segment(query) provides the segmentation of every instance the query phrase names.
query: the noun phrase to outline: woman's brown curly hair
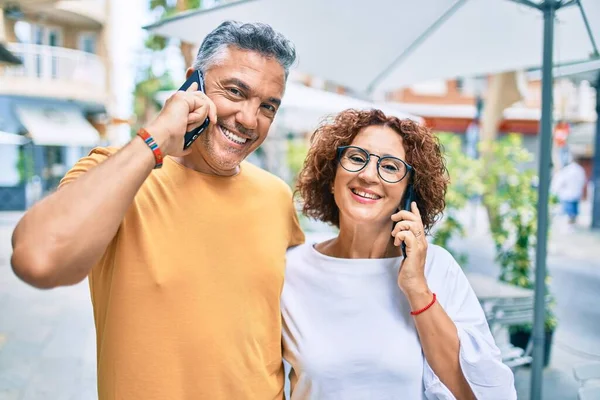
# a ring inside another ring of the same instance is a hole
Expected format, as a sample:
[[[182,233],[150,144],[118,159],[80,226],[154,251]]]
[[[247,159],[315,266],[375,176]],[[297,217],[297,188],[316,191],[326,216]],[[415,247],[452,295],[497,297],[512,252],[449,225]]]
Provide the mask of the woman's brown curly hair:
[[[406,162],[414,168],[413,184],[425,231],[428,232],[441,215],[445,207],[445,196],[449,179],[440,143],[429,129],[411,120],[387,116],[381,110],[360,110],[348,109],[339,114],[332,120],[326,121],[311,135],[311,146],[299,176],[296,191],[300,193],[303,200],[303,213],[307,216],[336,225],[339,229],[339,211],[331,192],[337,169],[337,147],[350,145],[359,132],[368,126],[387,126],[401,135],[406,153]]]

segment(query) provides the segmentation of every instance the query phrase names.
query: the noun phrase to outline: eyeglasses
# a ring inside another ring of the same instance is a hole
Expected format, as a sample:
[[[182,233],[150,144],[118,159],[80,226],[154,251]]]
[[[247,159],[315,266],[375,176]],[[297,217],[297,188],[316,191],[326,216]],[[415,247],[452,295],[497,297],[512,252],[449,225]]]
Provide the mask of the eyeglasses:
[[[341,146],[337,148],[337,159],[341,166],[346,170],[350,172],[358,172],[364,169],[369,163],[371,156],[378,158],[377,165],[377,169],[379,177],[386,182],[391,183],[395,183],[399,182],[405,178],[409,172],[413,171],[413,168],[404,161],[398,158],[390,156],[381,156],[369,153],[366,150],[356,146]]]

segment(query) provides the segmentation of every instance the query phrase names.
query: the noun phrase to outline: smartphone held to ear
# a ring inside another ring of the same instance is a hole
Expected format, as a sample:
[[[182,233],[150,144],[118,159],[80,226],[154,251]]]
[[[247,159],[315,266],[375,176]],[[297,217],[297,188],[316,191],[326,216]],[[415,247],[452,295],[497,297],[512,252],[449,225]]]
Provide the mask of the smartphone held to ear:
[[[411,211],[411,205],[413,201],[416,201],[416,196],[413,185],[411,182],[407,187],[405,197],[404,199],[403,210]],[[401,248],[403,256],[406,258],[406,246],[404,240],[401,244]]]
[[[210,121],[208,117],[202,124],[202,125],[185,134],[184,139],[184,150],[190,147],[191,145],[209,125]],[[196,82],[199,91],[205,92],[204,81],[203,76],[200,71],[194,71],[192,74],[180,88],[179,91],[186,91],[192,84],[192,83]]]

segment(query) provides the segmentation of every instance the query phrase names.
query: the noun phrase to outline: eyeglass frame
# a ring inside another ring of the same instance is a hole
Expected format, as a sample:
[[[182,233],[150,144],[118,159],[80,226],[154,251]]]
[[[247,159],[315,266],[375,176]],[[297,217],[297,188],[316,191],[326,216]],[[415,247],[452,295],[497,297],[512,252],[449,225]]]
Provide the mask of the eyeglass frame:
[[[384,181],[391,184],[398,183],[405,179],[408,176],[413,174],[414,168],[406,162],[398,157],[390,156],[381,156],[376,154],[370,153],[366,150],[357,146],[350,145],[346,146],[337,146],[337,161],[341,167],[345,170],[349,172],[357,173],[361,171],[370,164],[371,156],[378,157],[377,166],[377,173],[380,178]],[[383,177],[380,172],[380,162],[385,159],[391,159],[399,161],[406,166],[406,172],[403,177],[396,181],[390,181],[384,178]],[[344,167],[341,161],[342,154],[347,148],[352,148],[357,149],[363,152],[367,155],[367,159],[364,165],[359,169],[355,171],[351,171]]]

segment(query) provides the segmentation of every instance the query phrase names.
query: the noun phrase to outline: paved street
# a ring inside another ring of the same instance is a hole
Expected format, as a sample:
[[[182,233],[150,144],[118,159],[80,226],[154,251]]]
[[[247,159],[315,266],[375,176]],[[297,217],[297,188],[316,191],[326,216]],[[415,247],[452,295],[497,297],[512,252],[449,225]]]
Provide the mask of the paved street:
[[[96,399],[95,336],[91,307],[87,287],[87,281],[73,287],[43,291],[32,288],[24,284],[16,278],[9,266],[10,238],[12,227],[18,218],[18,214],[1,214],[0,219],[0,400],[87,400]]]
[[[95,375],[95,343],[92,314],[86,281],[73,287],[42,291],[31,288],[19,281],[9,268],[10,234],[20,214],[0,214],[0,400],[87,400],[96,398]],[[544,399],[576,400],[577,384],[572,376],[572,367],[578,363],[594,360],[600,361],[600,331],[596,328],[600,322],[600,308],[596,307],[600,282],[600,235],[590,235],[588,231],[579,230],[574,232],[554,233],[549,248],[548,265],[553,278],[552,289],[557,299],[557,314],[559,318],[550,367],[544,371]],[[469,263],[466,268],[495,276],[498,270],[493,265],[493,249],[491,241],[480,232],[486,228],[481,222],[466,226],[472,234],[456,243],[456,247],[469,253]],[[516,374],[519,399],[529,399],[529,368],[522,368]]]

